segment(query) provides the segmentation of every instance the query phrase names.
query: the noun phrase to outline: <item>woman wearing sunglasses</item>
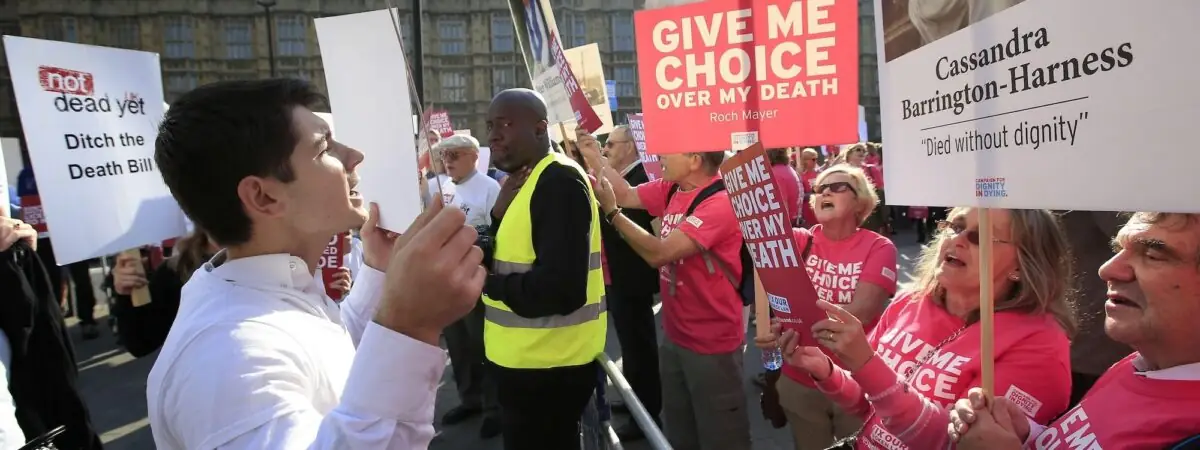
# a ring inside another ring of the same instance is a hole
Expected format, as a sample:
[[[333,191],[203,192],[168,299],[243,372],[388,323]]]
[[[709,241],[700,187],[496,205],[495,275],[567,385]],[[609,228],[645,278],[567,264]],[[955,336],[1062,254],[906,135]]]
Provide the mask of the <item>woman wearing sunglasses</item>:
[[[897,250],[890,240],[861,226],[875,208],[878,200],[871,182],[862,169],[843,164],[825,170],[814,178],[809,204],[813,208],[816,224],[809,224],[809,229],[795,228],[801,247],[807,247],[805,262],[812,282],[820,298],[844,306],[870,328],[885,308],[887,301],[896,291]],[[817,389],[814,380],[799,368],[784,366],[782,375],[775,384],[784,414],[793,431],[796,450],[825,449],[837,438],[849,435],[861,426],[862,419],[846,413]],[[774,378],[769,373],[768,382]]]
[[[875,329],[868,334],[860,320],[837,305],[818,303],[832,318],[813,324],[812,334],[821,347],[799,347],[796,332],[789,330],[778,340],[787,363],[809,376],[830,399],[850,413],[865,420],[865,425],[846,447],[931,449],[947,448],[948,407],[981,382],[979,309],[980,289],[978,210],[970,208],[954,208],[934,241],[924,250],[916,270],[916,280],[884,313]],[[1055,216],[1046,210],[991,210],[990,215],[993,245],[990,276],[995,311],[994,342],[994,392],[1007,398],[1040,425],[1059,415],[1068,405],[1071,380],[1068,335],[1075,329],[1067,297],[1072,273],[1068,244]],[[833,352],[832,360],[822,350]]]

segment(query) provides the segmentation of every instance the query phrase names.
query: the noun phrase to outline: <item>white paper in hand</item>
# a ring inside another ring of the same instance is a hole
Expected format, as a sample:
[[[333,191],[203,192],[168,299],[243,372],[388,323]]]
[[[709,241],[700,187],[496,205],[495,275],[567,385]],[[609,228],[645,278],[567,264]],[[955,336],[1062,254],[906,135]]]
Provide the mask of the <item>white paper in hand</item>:
[[[357,189],[367,201],[378,203],[380,210],[380,227],[395,232],[404,232],[422,210],[422,205],[416,153],[415,128],[411,120],[412,110],[407,65],[387,9],[369,12],[316,19],[315,24],[323,61],[332,112],[338,119],[335,139],[364,153],[366,159],[357,169],[361,180]],[[392,15],[400,23],[408,23],[396,17],[394,9]]]

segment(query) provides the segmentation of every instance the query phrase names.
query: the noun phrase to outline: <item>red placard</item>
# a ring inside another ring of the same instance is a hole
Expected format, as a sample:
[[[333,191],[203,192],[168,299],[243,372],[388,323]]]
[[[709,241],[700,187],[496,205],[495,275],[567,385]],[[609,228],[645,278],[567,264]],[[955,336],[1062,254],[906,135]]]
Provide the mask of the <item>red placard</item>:
[[[32,226],[39,234],[39,238],[48,236],[48,229],[39,195],[27,195],[20,198],[21,206],[22,221]]]
[[[592,133],[599,129],[604,124],[594,110],[580,87],[577,79],[564,55],[557,32],[550,32],[550,46],[556,66],[563,80],[563,85],[569,97],[578,127],[585,129],[588,133]]]
[[[858,140],[858,27],[857,2],[851,0],[809,1],[781,0],[711,0],[673,7],[638,11],[634,15],[640,86],[649,152],[657,154],[713,151],[729,149],[734,141],[756,140],[771,148]]]
[[[453,126],[448,112],[444,110],[434,110],[429,115],[429,128],[434,131],[438,132],[441,137],[445,138],[453,135],[454,133]]]
[[[334,276],[344,264],[344,259],[346,251],[346,243],[347,233],[338,233],[332,237],[319,260],[318,264],[326,290],[328,296],[332,299],[339,301],[342,299],[342,292],[334,289],[331,286],[334,280]]]
[[[650,154],[646,152],[645,129],[642,114],[637,113],[627,115],[630,133],[644,168],[650,181],[662,178],[662,166],[657,155]]]
[[[762,143],[754,145],[732,157],[721,166],[722,177],[747,247],[753,257],[755,267],[775,316],[788,328],[797,329],[802,345],[816,345],[809,330],[813,324],[826,318],[826,314],[816,306],[818,296],[811,282],[802,258],[803,248],[807,241],[798,242],[789,221],[778,184],[774,177]]]

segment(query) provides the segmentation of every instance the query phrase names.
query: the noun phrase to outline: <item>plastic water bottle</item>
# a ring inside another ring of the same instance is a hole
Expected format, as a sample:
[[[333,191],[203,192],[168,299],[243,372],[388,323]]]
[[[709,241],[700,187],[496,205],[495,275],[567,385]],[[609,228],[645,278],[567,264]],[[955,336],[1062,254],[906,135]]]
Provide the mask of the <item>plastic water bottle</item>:
[[[764,368],[772,371],[781,369],[783,362],[781,350],[777,347],[774,348],[761,350],[762,360]]]

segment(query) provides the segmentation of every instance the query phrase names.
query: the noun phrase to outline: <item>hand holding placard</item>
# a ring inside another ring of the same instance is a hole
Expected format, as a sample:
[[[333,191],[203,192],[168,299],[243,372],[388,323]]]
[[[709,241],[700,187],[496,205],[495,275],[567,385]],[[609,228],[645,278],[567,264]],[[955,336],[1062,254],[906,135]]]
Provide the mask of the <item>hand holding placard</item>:
[[[118,256],[113,274],[114,278],[114,288],[118,294],[129,295],[133,307],[139,307],[151,303],[151,298],[148,289],[148,281],[145,273],[140,250],[135,248],[124,251]]]
[[[809,327],[826,318],[825,313],[816,307],[817,295],[802,260],[804,247],[798,244],[796,233],[788,222],[786,208],[780,200],[778,184],[774,178],[765,154],[765,148],[759,143],[732,157],[721,166],[721,173],[747,248],[751,255],[768,304],[785,329],[798,329],[805,345],[816,345],[815,341],[809,338]],[[806,246],[811,236],[804,233]]]

